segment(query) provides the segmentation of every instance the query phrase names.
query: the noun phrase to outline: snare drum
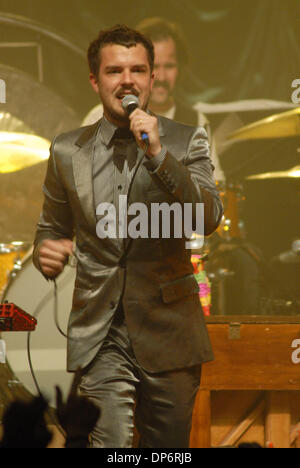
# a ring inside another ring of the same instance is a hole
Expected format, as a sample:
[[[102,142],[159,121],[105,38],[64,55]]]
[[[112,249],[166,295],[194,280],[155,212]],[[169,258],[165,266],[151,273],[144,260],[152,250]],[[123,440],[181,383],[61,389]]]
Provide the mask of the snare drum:
[[[0,244],[0,297],[9,279],[10,275],[17,271],[21,268],[21,261],[24,256],[29,249],[31,244],[27,243],[19,242],[14,242],[10,244]]]
[[[32,252],[29,252],[22,262],[22,267],[19,273],[10,279],[4,292],[3,299],[12,302],[37,319],[37,327],[35,331],[31,332],[30,345],[32,364],[37,381],[42,392],[49,400],[51,404],[55,406],[55,397],[54,386],[59,385],[62,389],[65,396],[68,392],[72,378],[72,374],[66,372],[66,338],[61,335],[56,327],[54,317],[54,284],[50,281],[46,281],[39,271],[35,268],[32,262]],[[27,352],[27,332],[6,332],[1,334],[6,343],[7,360],[16,377],[30,393],[36,395],[37,391],[29,367]],[[61,329],[66,333],[69,314],[71,310],[76,268],[66,266],[64,271],[57,280],[58,304],[58,320]]]

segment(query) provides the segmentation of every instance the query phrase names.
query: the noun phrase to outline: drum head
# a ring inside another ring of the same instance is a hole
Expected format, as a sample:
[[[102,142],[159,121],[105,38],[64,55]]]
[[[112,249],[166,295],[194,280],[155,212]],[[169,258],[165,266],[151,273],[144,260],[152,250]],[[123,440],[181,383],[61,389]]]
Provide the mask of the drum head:
[[[54,283],[46,280],[34,266],[31,255],[23,262],[21,271],[8,283],[2,299],[13,303],[37,319],[37,326],[35,331],[30,334],[30,350],[33,369],[39,386],[42,392],[55,407],[55,385],[59,385],[66,396],[72,379],[72,374],[66,372],[66,347],[67,341],[57,329],[54,318]],[[4,332],[1,337],[6,341],[7,360],[12,370],[16,376],[32,394],[37,395],[37,390],[29,366],[27,350],[27,332]],[[58,301],[58,321],[61,329],[66,333],[68,320],[71,309],[76,269],[67,266],[57,281]]]

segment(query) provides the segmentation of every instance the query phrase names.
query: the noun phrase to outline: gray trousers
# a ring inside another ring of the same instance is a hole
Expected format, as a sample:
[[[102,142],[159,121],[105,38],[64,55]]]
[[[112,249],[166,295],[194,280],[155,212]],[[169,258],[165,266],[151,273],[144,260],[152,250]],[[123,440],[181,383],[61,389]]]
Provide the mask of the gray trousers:
[[[132,448],[135,425],[139,434],[139,448],[188,448],[194,402],[200,384],[201,372],[201,366],[196,366],[180,370],[158,373],[150,373],[143,370],[136,360],[131,346],[123,313],[119,311],[115,318],[108,335],[99,352],[89,366],[84,369],[80,387],[81,394],[86,396],[99,406],[101,415],[91,437],[91,447],[96,448]]]

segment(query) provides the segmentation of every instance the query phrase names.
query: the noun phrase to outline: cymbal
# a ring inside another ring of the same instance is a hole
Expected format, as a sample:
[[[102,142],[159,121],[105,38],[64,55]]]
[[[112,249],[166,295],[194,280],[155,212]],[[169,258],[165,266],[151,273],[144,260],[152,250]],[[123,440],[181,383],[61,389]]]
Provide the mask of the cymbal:
[[[4,174],[19,171],[32,166],[48,159],[49,153],[50,142],[44,138],[34,135],[24,133],[6,132],[0,132],[0,173]]]
[[[242,140],[265,139],[273,138],[290,137],[300,135],[300,107],[289,111],[278,114],[276,114],[243,127],[230,134],[227,138],[229,139]]]
[[[47,160],[16,172],[0,174],[0,243],[9,243],[17,241],[28,242],[33,242],[35,234],[36,227],[43,204],[43,198],[42,186],[45,178],[47,167]]]
[[[285,178],[300,178],[300,165],[299,165],[287,171],[282,171],[272,172],[254,175],[247,177],[248,180],[264,180],[268,179]]]

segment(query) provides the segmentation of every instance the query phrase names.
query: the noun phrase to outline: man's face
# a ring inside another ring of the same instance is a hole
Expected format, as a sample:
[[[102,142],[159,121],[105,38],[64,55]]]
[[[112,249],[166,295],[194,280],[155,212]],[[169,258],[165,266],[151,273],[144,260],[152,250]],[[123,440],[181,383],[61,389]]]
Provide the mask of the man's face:
[[[155,105],[162,105],[168,103],[172,98],[174,89],[178,75],[178,67],[175,44],[172,38],[168,38],[154,43],[155,58],[154,63],[154,83],[150,101]]]
[[[127,94],[133,94],[138,96],[141,108],[145,110],[147,107],[153,83],[153,74],[151,74],[147,52],[143,45],[138,44],[129,48],[120,45],[110,44],[103,47],[100,53],[100,65],[98,77],[91,74],[90,79],[93,88],[100,96],[104,109],[104,114],[108,120],[119,126],[128,125],[129,121],[128,117],[122,106],[122,99]]]

